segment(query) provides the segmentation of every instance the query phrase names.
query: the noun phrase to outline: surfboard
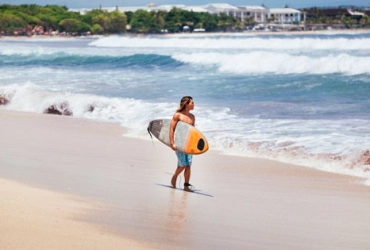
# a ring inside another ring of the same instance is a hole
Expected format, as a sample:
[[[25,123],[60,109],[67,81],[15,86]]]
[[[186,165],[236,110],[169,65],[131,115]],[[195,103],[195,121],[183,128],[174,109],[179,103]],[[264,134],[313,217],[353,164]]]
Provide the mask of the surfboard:
[[[189,124],[179,121],[176,126],[174,136],[174,142],[176,147],[178,151],[188,154],[192,154],[195,155],[204,153],[209,149],[208,143],[204,135],[197,129],[193,126]],[[170,147],[169,132],[171,119],[157,119],[149,122],[148,129],[149,134],[153,135],[160,141],[166,145]]]

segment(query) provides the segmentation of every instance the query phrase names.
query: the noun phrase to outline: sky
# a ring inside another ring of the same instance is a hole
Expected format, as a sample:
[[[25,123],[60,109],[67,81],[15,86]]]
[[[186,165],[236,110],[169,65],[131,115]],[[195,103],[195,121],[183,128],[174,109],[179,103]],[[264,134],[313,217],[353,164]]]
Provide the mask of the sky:
[[[370,0],[137,0],[133,1],[125,0],[0,0],[0,4],[10,4],[14,5],[25,4],[34,4],[42,6],[54,4],[64,6],[68,8],[99,8],[99,6],[106,7],[112,7],[119,6],[117,7],[136,6],[145,6],[151,2],[157,5],[179,4],[190,5],[203,5],[211,3],[227,3],[234,6],[243,6],[250,5],[254,6],[263,4],[269,8],[280,8],[288,5],[289,7],[299,9],[299,8],[320,7],[336,7],[341,5],[370,6]]]

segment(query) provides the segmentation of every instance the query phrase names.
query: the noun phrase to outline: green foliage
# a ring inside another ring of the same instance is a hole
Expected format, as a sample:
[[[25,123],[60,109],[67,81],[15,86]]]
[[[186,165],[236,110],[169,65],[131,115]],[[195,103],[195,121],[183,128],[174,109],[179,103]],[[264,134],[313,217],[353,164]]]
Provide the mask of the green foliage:
[[[131,26],[132,31],[140,33],[148,33],[154,31],[156,26],[156,21],[154,17],[153,19],[153,14],[152,12],[148,12],[144,10],[137,10],[132,17],[130,24]]]
[[[18,17],[22,19],[28,24],[34,26],[40,25],[41,24],[41,20],[38,18],[34,16],[32,16],[33,14],[30,15],[22,12],[18,13],[15,13]]]
[[[220,14],[217,25],[218,25],[219,29],[226,31],[232,28],[236,20],[231,16],[225,15],[227,14],[221,13],[223,14]]]
[[[75,19],[65,19],[61,21],[60,20],[59,26],[63,29],[61,30],[70,33],[80,33],[90,31],[91,27],[91,26],[79,20]]]
[[[127,18],[126,15],[118,11],[114,11],[109,14],[110,19],[109,22],[109,27],[108,31],[111,33],[122,33],[126,31]]]
[[[254,25],[253,17],[242,22],[232,16],[224,14],[215,15],[208,13],[201,13],[183,10],[178,8],[174,8],[169,11],[154,11],[150,12],[143,10],[138,10],[135,12],[127,12],[123,13],[118,11],[109,12],[99,9],[94,9],[83,15],[77,12],[68,11],[67,7],[55,5],[47,5],[43,7],[33,4],[29,5],[25,4],[19,5],[14,5],[4,4],[0,6],[0,32],[7,34],[12,34],[16,31],[22,34],[28,34],[36,27],[41,27],[46,31],[57,30],[72,33],[80,33],[90,31],[94,34],[118,34],[126,32],[126,27],[128,23],[132,27],[128,32],[139,33],[158,33],[165,29],[169,32],[183,32],[184,26],[188,26],[190,31],[196,28],[202,28],[208,31],[219,31],[242,30],[248,25]],[[317,8],[311,8],[309,11],[313,14],[307,19],[307,23],[312,24],[343,24],[349,28],[359,27],[366,28],[370,28],[370,19],[367,15],[354,17],[346,16],[345,10],[338,12],[335,17],[331,17],[325,16],[321,10]]]
[[[12,34],[13,32],[21,30],[22,28],[27,26],[27,23],[21,18],[16,16],[16,15],[6,13],[4,14],[0,14],[0,31],[5,31],[5,33],[9,33]]]
[[[108,26],[109,18],[103,13],[97,15],[92,18],[93,24],[97,24],[101,26],[100,27],[104,30],[102,31],[107,31],[109,27]]]
[[[213,31],[234,29],[243,29],[243,24],[239,21],[238,23],[235,18],[224,14],[219,15],[214,15],[207,13],[197,13],[176,8],[169,11],[148,12],[144,10],[138,10],[135,12],[130,12],[122,13],[118,11],[109,12],[99,9],[92,10],[83,15],[77,12],[70,12],[66,7],[55,5],[47,5],[43,7],[35,5],[28,5],[24,4],[19,6],[7,5],[0,5],[0,15],[9,15],[13,18],[1,18],[0,28],[7,33],[17,29],[23,29],[30,25],[33,27],[42,26],[45,31],[53,30],[57,30],[76,33],[90,31],[97,34],[104,34],[121,33],[126,32],[126,25],[130,24],[131,27],[130,32],[139,33],[158,33],[165,29],[171,32],[178,32],[183,30],[184,26],[188,26],[191,31],[196,28],[203,28],[209,31]]]
[[[359,22],[361,26],[361,27],[365,28],[369,28],[370,26],[370,17],[366,15],[364,15],[360,20]]]
[[[41,26],[46,27],[46,30],[58,30],[59,28],[58,19],[52,16],[51,16],[44,14],[38,14],[36,17],[40,20],[41,24]]]
[[[308,24],[333,24],[331,25],[343,24],[346,28],[363,27],[368,27],[370,26],[366,26],[366,15],[364,16],[354,16],[348,15],[347,9],[340,9],[340,8],[331,13],[330,16],[325,15],[322,9],[316,8],[318,7],[314,7],[309,9],[304,9],[303,11],[312,13],[311,14],[311,15],[307,17],[306,22]]]
[[[33,28],[40,26],[46,31],[53,30],[57,30],[82,33],[83,32],[90,31],[91,26],[88,18],[75,12],[69,12],[66,7],[55,5],[47,5],[44,7],[32,4],[28,5],[24,4],[20,5],[9,5],[0,5],[0,30],[6,34],[11,34],[15,31],[23,31],[23,33],[32,31]]]
[[[218,23],[217,17],[216,15],[212,15],[208,13],[201,13],[200,16],[200,21],[202,28],[206,29],[208,31],[216,31],[218,27],[217,26],[217,21]],[[199,28],[199,25],[198,26]]]
[[[90,23],[95,29],[91,32],[96,33],[94,30],[96,30],[98,34],[105,33],[122,33],[126,31],[127,18],[125,14],[118,11],[108,12],[100,10],[93,10],[89,12],[84,16],[84,21],[85,19],[86,23]]]
[[[131,21],[134,14],[134,12],[130,11],[129,12],[125,12],[125,14],[127,18],[127,22],[129,25]]]
[[[91,32],[95,34],[103,34],[104,30],[99,24],[94,24],[91,29]]]

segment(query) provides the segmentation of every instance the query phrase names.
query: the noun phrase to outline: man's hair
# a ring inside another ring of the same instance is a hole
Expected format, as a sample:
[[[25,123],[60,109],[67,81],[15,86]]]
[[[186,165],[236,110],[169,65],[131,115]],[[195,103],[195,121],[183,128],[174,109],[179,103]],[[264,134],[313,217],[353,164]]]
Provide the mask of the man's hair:
[[[191,99],[192,100],[194,99],[190,96],[185,96],[181,99],[179,109],[178,107],[177,112],[181,112],[185,109],[186,105],[190,103]]]

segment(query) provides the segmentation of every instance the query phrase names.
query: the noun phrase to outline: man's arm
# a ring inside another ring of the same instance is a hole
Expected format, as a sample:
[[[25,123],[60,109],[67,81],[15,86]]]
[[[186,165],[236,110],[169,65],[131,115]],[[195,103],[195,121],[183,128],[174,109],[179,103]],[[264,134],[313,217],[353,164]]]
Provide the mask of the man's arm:
[[[169,132],[170,146],[173,150],[177,150],[177,149],[174,143],[174,133],[178,120],[179,122],[179,117],[180,117],[179,113],[175,113],[173,116],[172,120],[171,120]]]

